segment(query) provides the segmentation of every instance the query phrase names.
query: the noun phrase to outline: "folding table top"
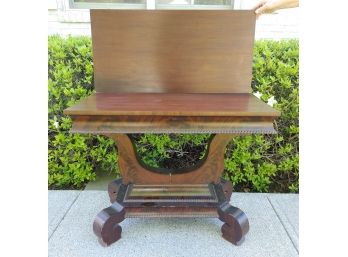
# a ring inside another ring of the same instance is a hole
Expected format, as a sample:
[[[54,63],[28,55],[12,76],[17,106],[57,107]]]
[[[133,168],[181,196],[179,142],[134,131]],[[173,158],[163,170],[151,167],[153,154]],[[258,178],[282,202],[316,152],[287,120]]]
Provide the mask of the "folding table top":
[[[147,132],[162,133],[274,133],[273,119],[281,114],[251,94],[252,63],[255,23],[254,11],[246,10],[91,10],[91,18],[95,93],[63,112],[73,118],[72,132],[89,133],[143,133]]]
[[[279,116],[279,112],[267,105],[251,94],[216,93],[218,94],[188,93],[183,94],[175,93],[96,93],[82,100],[77,104],[67,109],[65,113],[71,115],[100,115],[104,116],[113,115],[135,115],[133,116],[143,115],[150,116],[148,115],[158,116],[160,115],[169,116],[247,116],[268,117]]]
[[[229,10],[91,10],[91,20],[94,70],[94,84],[97,92],[116,92],[203,93],[246,93],[251,92],[252,63],[255,23],[255,12],[248,10],[241,10],[237,11]]]

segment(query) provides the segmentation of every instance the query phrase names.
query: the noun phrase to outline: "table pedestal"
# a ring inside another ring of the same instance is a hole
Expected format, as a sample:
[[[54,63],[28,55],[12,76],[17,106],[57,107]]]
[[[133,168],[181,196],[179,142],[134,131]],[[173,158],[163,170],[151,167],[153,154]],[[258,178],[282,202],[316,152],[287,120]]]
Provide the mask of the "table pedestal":
[[[131,137],[125,134],[107,134],[116,141],[119,157],[119,166],[122,178],[112,181],[108,187],[111,206],[102,210],[96,217],[93,224],[93,229],[101,244],[107,246],[120,239],[122,230],[120,224],[125,218],[140,217],[215,217],[225,222],[221,229],[223,238],[236,245],[242,244],[245,235],[249,229],[249,222],[244,212],[229,204],[232,193],[232,183],[221,178],[224,167],[224,154],[226,145],[236,135],[228,134],[218,134],[211,137],[205,157],[192,169],[184,169],[173,171],[148,168],[137,155],[135,145]]]

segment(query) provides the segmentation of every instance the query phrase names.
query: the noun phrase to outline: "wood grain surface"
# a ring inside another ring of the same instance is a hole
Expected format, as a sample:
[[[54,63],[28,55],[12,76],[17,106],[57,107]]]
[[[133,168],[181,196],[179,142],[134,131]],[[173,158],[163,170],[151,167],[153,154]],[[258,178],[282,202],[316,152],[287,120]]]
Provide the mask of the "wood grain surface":
[[[251,91],[252,63],[255,23],[255,15],[253,10],[91,10],[91,19],[94,71],[95,85],[97,92],[169,92],[192,93],[247,93]]]
[[[183,116],[268,116],[275,117],[281,114],[253,95],[251,94],[203,94],[153,93],[95,93],[79,102],[75,105],[65,110],[64,113],[68,115],[160,115]]]
[[[232,189],[232,184],[220,178],[223,172],[225,148],[232,138],[241,133],[273,132],[272,121],[281,114],[251,94],[252,57],[255,23],[255,15],[253,11],[171,10],[91,10],[91,18],[94,71],[94,83],[97,92],[64,111],[73,118],[72,132],[105,134],[116,142],[118,150],[118,164],[122,178],[109,184],[108,191],[112,205],[102,210],[96,217],[93,224],[93,229],[102,245],[109,245],[121,238],[122,227],[118,224],[127,217],[217,217],[224,222],[222,232],[224,239],[239,245],[250,228],[245,214],[239,209],[229,205]],[[130,136],[122,133],[136,132],[216,132],[209,142],[205,156],[195,167],[185,170],[170,170],[166,172],[148,167],[138,158],[135,146]]]
[[[144,166],[137,156],[137,152],[132,143],[131,139],[126,134],[110,134],[109,137],[116,141],[118,152],[118,164],[123,184],[127,184],[131,183],[138,184],[193,184],[216,183],[220,183],[220,177],[224,169],[224,155],[226,146],[235,135],[227,134],[219,134],[214,136],[209,145],[205,160],[200,162],[198,166],[186,171],[185,173],[178,173],[174,170],[169,173],[160,173],[155,170]]]
[[[102,134],[117,133],[189,133],[229,133],[241,135],[242,134],[252,134],[256,133],[267,134],[272,134],[276,133],[273,127],[273,122],[274,118],[264,117],[233,117],[211,116],[133,116],[129,115],[117,116],[80,115],[79,115],[72,116],[73,124],[71,131],[73,133]]]

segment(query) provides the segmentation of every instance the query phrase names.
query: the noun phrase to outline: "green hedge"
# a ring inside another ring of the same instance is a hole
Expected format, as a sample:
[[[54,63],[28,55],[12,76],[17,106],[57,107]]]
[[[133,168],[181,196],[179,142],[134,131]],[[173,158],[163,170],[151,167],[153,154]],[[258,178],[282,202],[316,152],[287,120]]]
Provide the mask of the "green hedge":
[[[298,182],[299,142],[298,135],[299,131],[298,120],[299,103],[298,88],[298,40],[275,41],[267,40],[263,40],[255,42],[252,89],[266,102],[275,100],[274,108],[282,111],[282,116],[274,123],[279,135],[251,135],[235,138],[228,146],[226,152],[224,177],[232,181],[236,191],[271,192],[298,192]],[[64,39],[58,36],[49,36],[48,63],[49,67],[48,76],[49,104],[48,122],[49,150],[49,177],[48,184],[50,188],[82,188],[86,182],[95,179],[95,171],[98,169],[119,174],[117,166],[117,154],[114,142],[103,136],[74,134],[70,134],[71,119],[61,113],[64,109],[93,92],[93,67],[91,51],[91,42],[89,37],[71,37]],[[156,167],[160,166],[170,168],[192,165],[203,156],[209,135],[173,134],[167,135],[163,134],[159,135],[146,134],[135,136],[140,155],[146,164]]]

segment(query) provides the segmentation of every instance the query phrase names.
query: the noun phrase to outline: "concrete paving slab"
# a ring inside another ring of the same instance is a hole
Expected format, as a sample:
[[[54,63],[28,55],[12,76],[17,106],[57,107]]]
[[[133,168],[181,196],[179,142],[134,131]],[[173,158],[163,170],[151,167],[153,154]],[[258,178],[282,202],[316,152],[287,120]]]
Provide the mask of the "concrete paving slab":
[[[121,240],[108,247],[101,247],[92,231],[92,225],[95,215],[101,210],[110,205],[107,192],[95,191],[83,191],[60,224],[49,241],[49,257],[64,257],[68,256],[81,257],[133,256],[151,257],[192,256],[216,256],[271,257],[298,256],[298,254],[268,199],[266,194],[233,193],[232,204],[245,211],[249,219],[251,227],[244,243],[240,246],[234,246],[222,238],[220,230],[223,223],[217,219],[209,218],[189,218],[181,219],[177,218],[127,219],[121,223],[123,230]]]
[[[82,191],[70,190],[49,190],[48,193],[48,238],[50,238],[52,234],[59,224],[69,209],[80,193]]]
[[[268,197],[278,217],[281,221],[289,236],[297,250],[299,249],[299,194],[269,194]]]

